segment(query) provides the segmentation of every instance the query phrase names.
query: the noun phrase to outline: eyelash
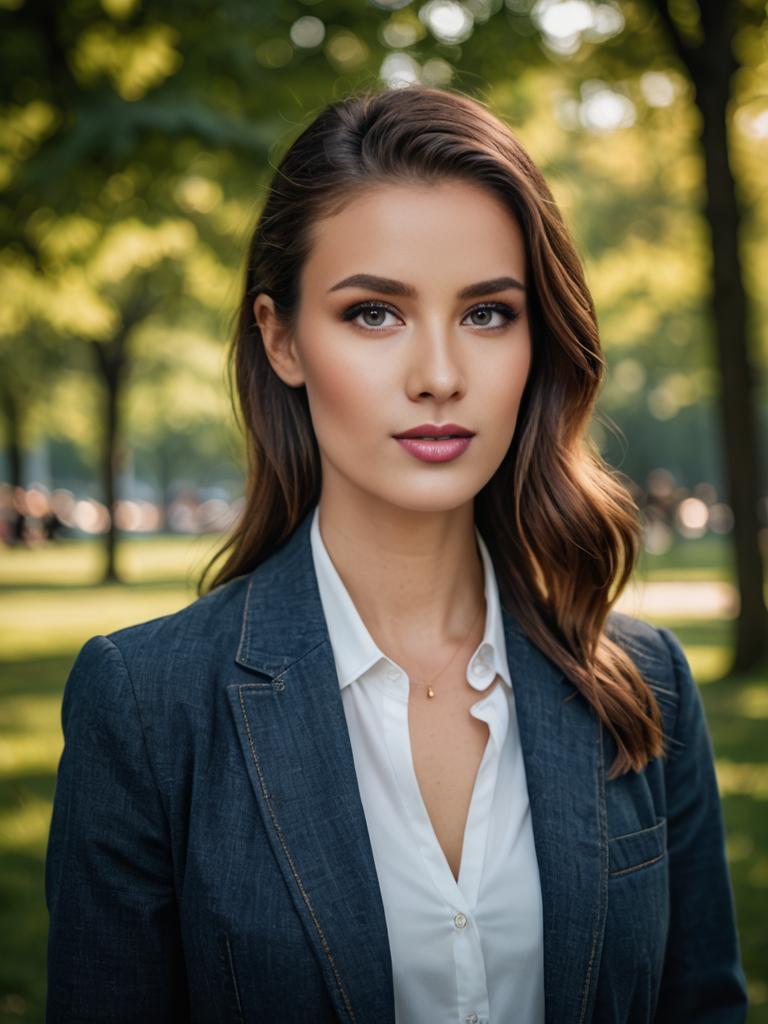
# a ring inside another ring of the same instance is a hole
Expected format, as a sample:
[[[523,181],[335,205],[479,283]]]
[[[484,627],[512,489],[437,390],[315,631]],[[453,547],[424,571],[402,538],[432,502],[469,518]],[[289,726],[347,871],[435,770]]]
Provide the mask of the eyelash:
[[[507,304],[495,301],[481,303],[473,307],[467,312],[467,316],[479,309],[487,309],[501,313],[507,318],[507,323],[493,327],[484,327],[480,325],[472,325],[483,331],[496,331],[504,329],[519,318],[520,314]],[[342,313],[342,321],[352,321],[363,311],[371,308],[382,309],[395,315],[399,315],[395,309],[387,303],[375,300],[366,300],[354,304]],[[381,326],[375,327],[363,325],[354,325],[367,332],[377,332],[387,329]]]

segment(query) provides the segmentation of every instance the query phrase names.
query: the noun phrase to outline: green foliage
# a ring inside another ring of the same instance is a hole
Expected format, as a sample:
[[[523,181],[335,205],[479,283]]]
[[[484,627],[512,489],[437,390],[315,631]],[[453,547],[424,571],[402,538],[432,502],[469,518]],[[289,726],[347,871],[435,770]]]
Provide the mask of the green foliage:
[[[623,2],[613,24],[580,29],[569,43],[549,33],[545,6],[488,0],[467,3],[469,29],[421,4],[394,10],[355,1],[172,3],[155,0],[50,0],[0,13],[0,77],[7,100],[0,110],[0,265],[4,281],[0,323],[0,366],[34,430],[41,429],[35,405],[47,411],[53,430],[83,445],[82,423],[50,408],[62,377],[91,376],[95,363],[80,351],[89,342],[109,343],[126,330],[128,437],[145,440],[202,415],[222,423],[230,414],[223,392],[223,346],[237,299],[242,252],[268,176],[281,151],[320,107],[351,89],[399,74],[477,95],[512,124],[550,181],[586,261],[612,374],[600,404],[608,417],[632,425],[638,472],[653,467],[658,456],[642,449],[636,419],[667,425],[686,408],[711,405],[716,379],[711,369],[711,331],[701,312],[708,272],[708,241],[698,210],[703,185],[691,91],[649,3]],[[737,47],[744,66],[734,85],[733,148],[741,189],[750,208],[745,257],[758,326],[768,321],[763,276],[768,262],[765,194],[760,185],[765,157],[765,26],[745,16]],[[623,105],[628,117],[600,124],[607,110]]]

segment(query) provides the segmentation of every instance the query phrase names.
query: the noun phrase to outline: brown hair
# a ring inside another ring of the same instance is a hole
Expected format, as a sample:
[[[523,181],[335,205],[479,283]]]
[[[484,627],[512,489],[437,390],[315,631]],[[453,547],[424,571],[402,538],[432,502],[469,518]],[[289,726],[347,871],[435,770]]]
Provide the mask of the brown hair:
[[[653,694],[629,655],[603,632],[608,612],[630,577],[639,550],[640,522],[635,502],[586,434],[605,368],[593,304],[579,258],[546,181],[511,130],[480,102],[460,94],[417,85],[365,91],[328,105],[294,141],[277,168],[249,247],[242,304],[230,354],[247,444],[248,468],[244,511],[240,521],[206,567],[197,589],[202,593],[213,562],[228,552],[207,590],[252,570],[284,542],[320,495],[320,461],[305,389],[286,386],[270,366],[254,316],[253,301],[261,291],[271,296],[281,320],[293,324],[299,300],[299,272],[311,246],[311,226],[366,190],[386,182],[469,180],[489,189],[517,218],[525,236],[533,357],[512,443],[496,473],[475,498],[475,519],[493,558],[502,599],[531,639],[571,680],[615,739],[618,753],[608,778],[643,768],[650,758],[663,754],[662,716]]]

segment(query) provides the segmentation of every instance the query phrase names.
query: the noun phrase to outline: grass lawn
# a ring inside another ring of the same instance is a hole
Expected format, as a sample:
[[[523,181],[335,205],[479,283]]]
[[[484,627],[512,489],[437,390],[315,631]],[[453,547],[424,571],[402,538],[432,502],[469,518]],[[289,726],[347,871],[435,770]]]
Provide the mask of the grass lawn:
[[[101,552],[98,544],[88,541],[64,541],[56,546],[29,551],[0,551],[0,804],[0,1024],[37,1024],[44,1019],[46,924],[43,869],[56,769],[61,751],[60,706],[64,682],[78,649],[89,637],[173,611],[195,599],[195,579],[218,542],[216,537],[188,538],[159,537],[124,541],[120,551],[120,568],[127,582],[121,585],[100,586]],[[685,647],[703,694],[712,734],[728,832],[728,851],[736,895],[738,919],[752,1003],[750,1024],[768,1024],[768,692],[768,678],[715,680],[718,666],[726,662],[729,635],[728,622],[686,618],[649,618],[653,622],[673,628]],[[722,540],[682,543],[664,556],[642,557],[640,576],[653,581],[731,581]]]

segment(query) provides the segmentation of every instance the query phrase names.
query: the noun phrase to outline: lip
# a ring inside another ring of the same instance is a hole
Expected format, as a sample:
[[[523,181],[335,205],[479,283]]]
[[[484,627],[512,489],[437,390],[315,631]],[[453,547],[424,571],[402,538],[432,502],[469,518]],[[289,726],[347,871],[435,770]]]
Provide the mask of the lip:
[[[422,438],[426,435],[440,437],[444,435],[455,435],[464,438],[469,438],[474,436],[474,432],[454,423],[448,423],[440,425],[432,423],[425,423],[397,434],[393,435],[396,439],[410,438]]]
[[[470,445],[473,436],[469,435],[438,440],[426,440],[410,437],[396,437],[397,442],[412,455],[422,461],[429,462],[445,462],[453,460],[463,453]]]

